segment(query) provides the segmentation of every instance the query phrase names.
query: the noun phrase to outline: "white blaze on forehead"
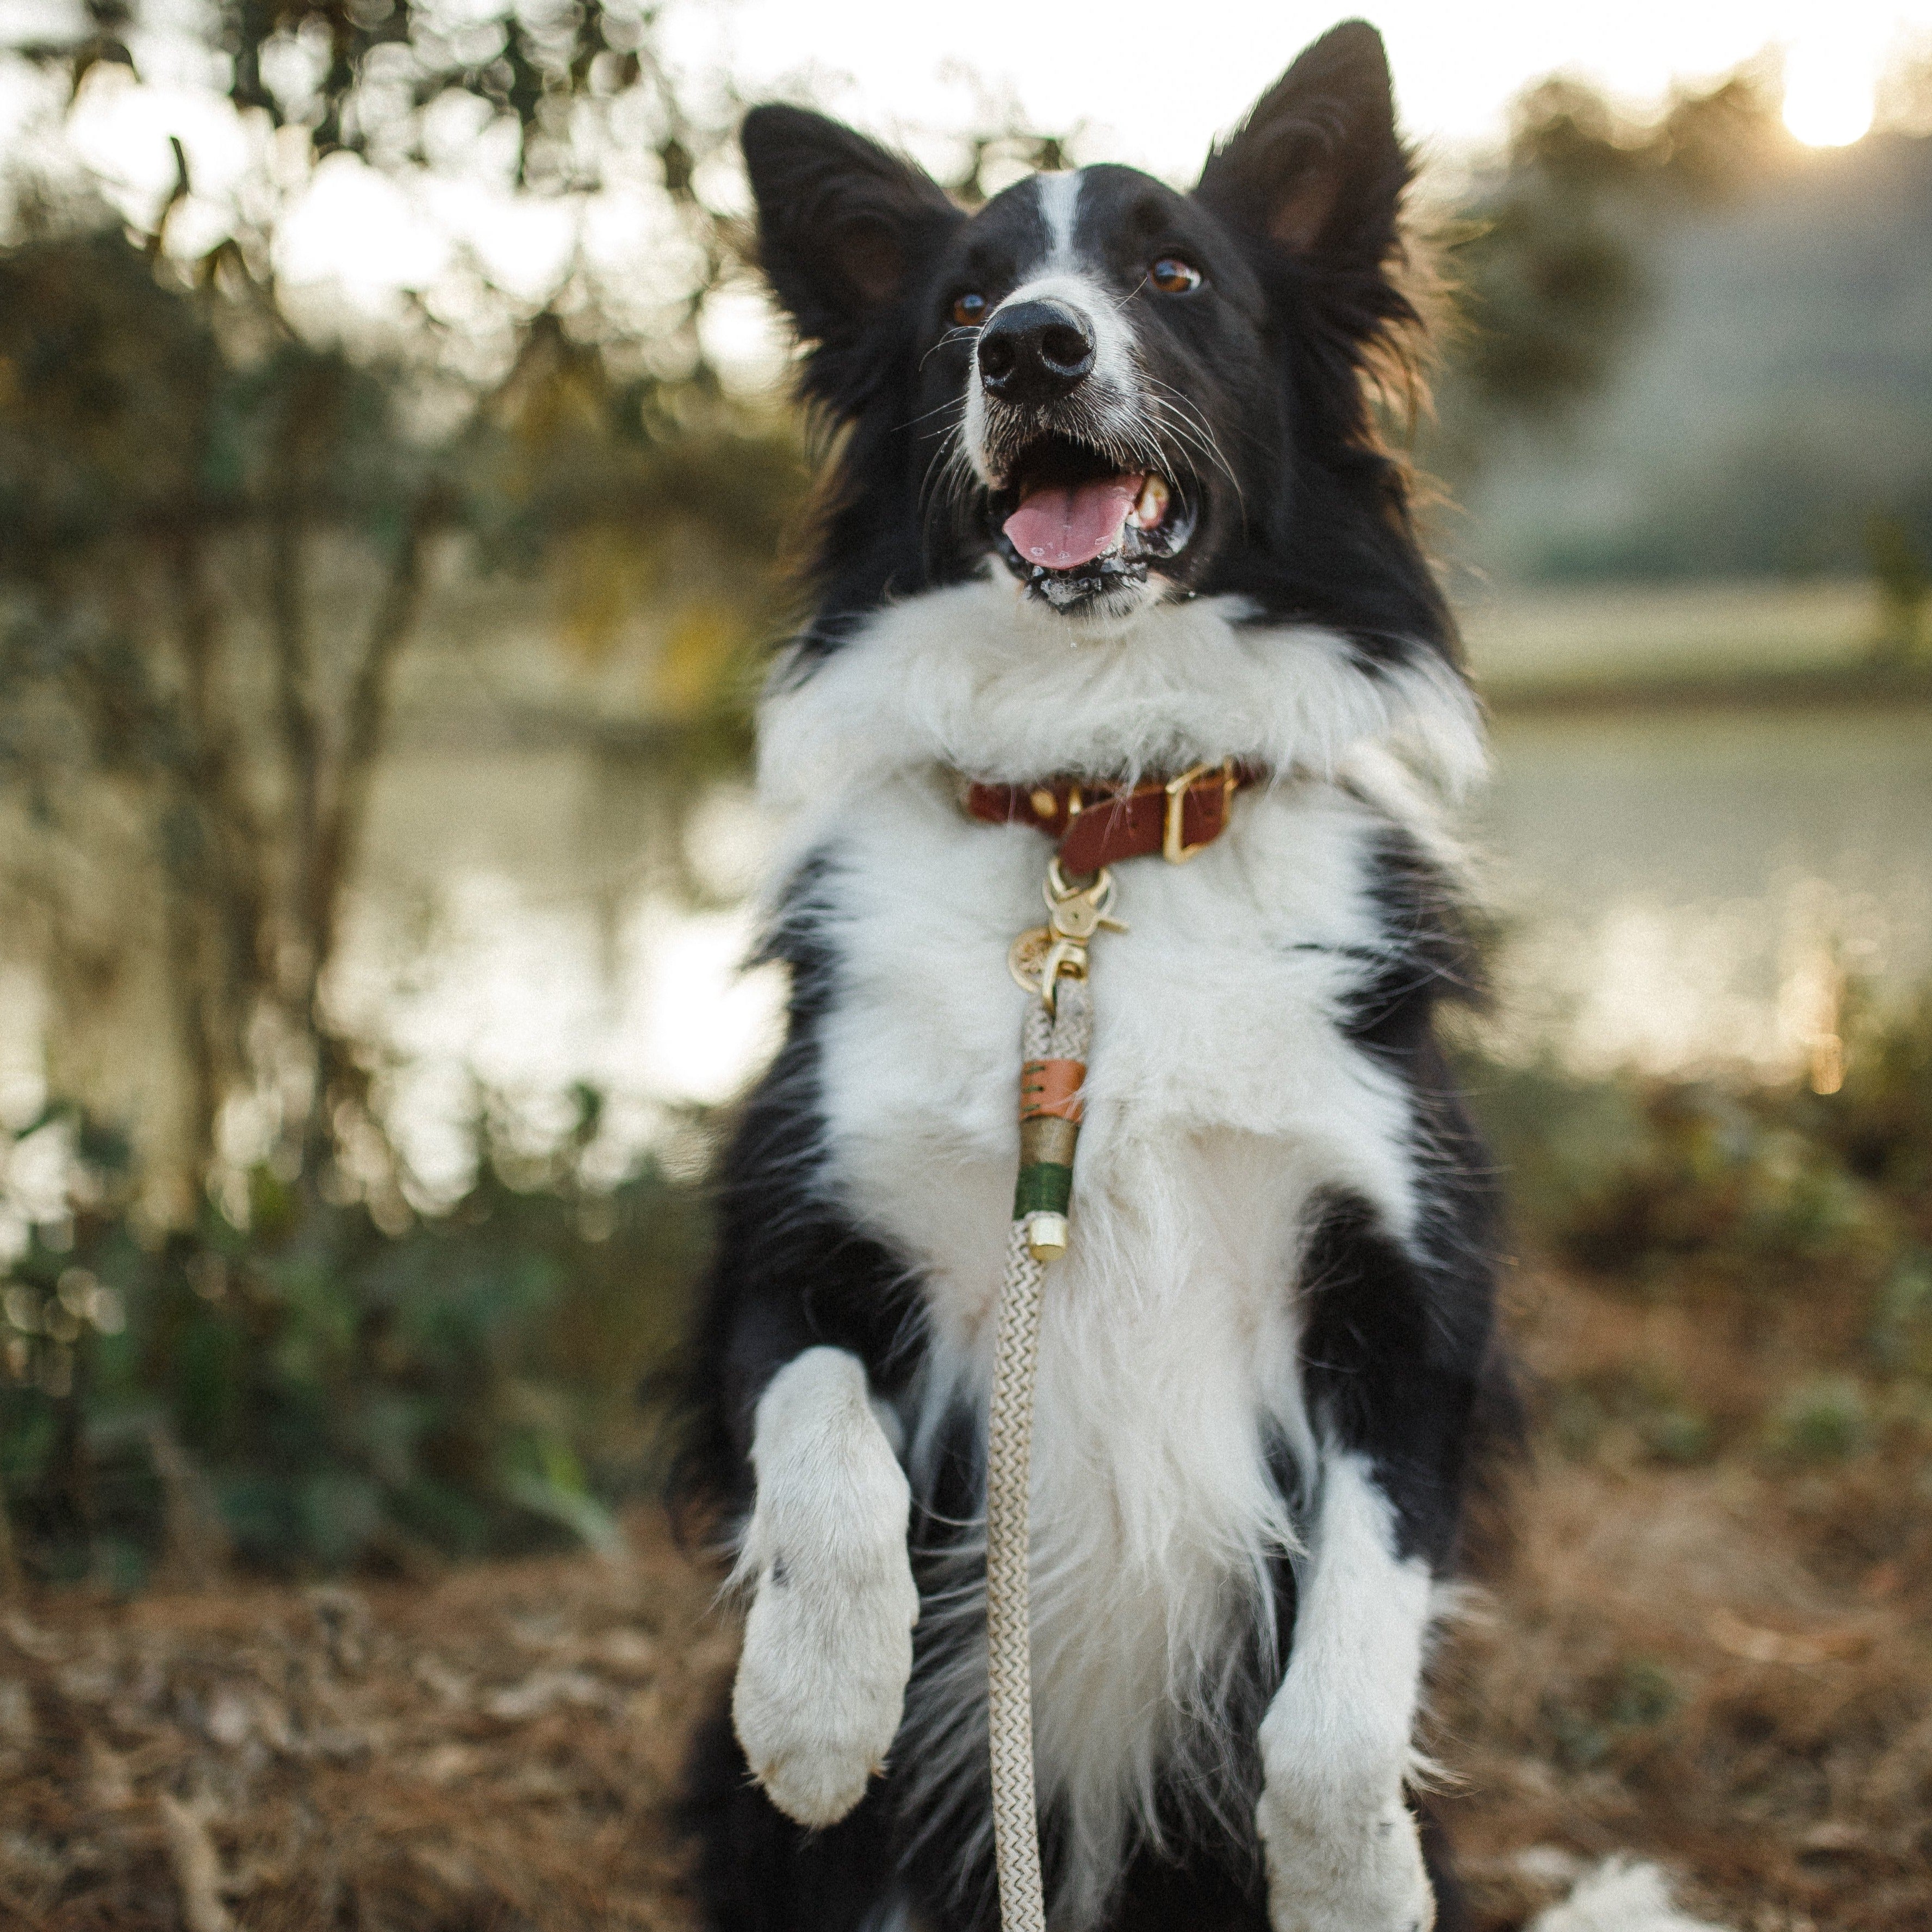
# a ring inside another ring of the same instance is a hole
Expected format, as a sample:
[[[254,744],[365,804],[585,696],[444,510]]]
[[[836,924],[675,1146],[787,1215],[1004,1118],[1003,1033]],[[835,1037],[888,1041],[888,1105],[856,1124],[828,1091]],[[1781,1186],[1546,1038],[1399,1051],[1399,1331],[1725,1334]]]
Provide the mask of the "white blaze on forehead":
[[[1047,268],[1072,268],[1075,260],[1075,226],[1084,171],[1076,170],[1066,172],[1040,174],[1034,178],[1036,200],[1047,232]]]

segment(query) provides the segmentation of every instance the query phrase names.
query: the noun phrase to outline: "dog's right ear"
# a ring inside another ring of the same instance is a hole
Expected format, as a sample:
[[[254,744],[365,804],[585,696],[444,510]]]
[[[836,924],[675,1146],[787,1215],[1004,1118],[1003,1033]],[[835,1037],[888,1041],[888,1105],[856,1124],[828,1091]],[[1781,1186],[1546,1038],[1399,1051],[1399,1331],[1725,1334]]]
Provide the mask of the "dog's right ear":
[[[859,338],[897,298],[962,214],[922,170],[836,122],[801,108],[776,104],[756,107],[746,116],[740,137],[757,209],[760,262],[778,299],[794,319],[802,339],[834,349]]]

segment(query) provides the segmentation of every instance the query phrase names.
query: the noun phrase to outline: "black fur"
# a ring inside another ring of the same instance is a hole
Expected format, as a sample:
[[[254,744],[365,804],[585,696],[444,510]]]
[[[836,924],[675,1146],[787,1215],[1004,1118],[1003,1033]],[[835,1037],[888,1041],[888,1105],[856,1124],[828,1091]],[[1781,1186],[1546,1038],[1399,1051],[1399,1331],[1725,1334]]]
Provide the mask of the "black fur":
[[[1242,592],[1261,622],[1308,619],[1348,636],[1372,672],[1420,652],[1455,657],[1452,625],[1411,529],[1404,469],[1376,434],[1371,381],[1411,353],[1417,317],[1395,278],[1410,158],[1396,136],[1380,40],[1358,22],[1336,29],[1303,56],[1212,157],[1192,195],[1121,166],[1088,170],[1079,211],[1082,248],[1135,314],[1149,374],[1188,398],[1205,435],[1168,434],[1169,472],[1198,514],[1198,532],[1168,574],[1172,596]],[[970,374],[972,342],[950,319],[962,290],[1003,296],[1040,250],[1042,216],[1023,184],[968,218],[914,166],[836,124],[793,107],[760,107],[744,125],[764,268],[806,345],[802,392],[829,432],[830,465],[816,535],[813,616],[800,674],[884,602],[968,578],[998,547],[992,497],[935,476]],[[1402,1551],[1450,1568],[1480,1413],[1497,1384],[1491,1330],[1494,1190],[1432,1030],[1439,1003],[1467,995],[1475,976],[1451,892],[1393,830],[1381,862],[1379,897],[1394,946],[1366,966],[1345,1024],[1350,1038],[1400,1072],[1412,1096],[1415,1143],[1428,1149],[1421,1234],[1397,1241],[1364,1202],[1337,1192],[1320,1201],[1303,1288],[1310,1300],[1303,1367],[1312,1412],[1335,1440],[1368,1457],[1395,1508]],[[721,1512],[747,1506],[752,1411],[772,1374],[808,1346],[831,1342],[856,1353],[889,1402],[913,1385],[922,1354],[916,1281],[818,1186],[820,1031],[837,989],[824,860],[796,880],[769,948],[792,974],[787,1043],[749,1104],[722,1172],[720,1244],[698,1340],[694,1489]],[[721,1932],[862,1932],[894,1900],[930,1932],[994,1932],[991,1870],[958,1872],[954,1848],[974,1819],[919,1816],[896,1762],[842,1823],[814,1834],[784,1819],[754,1785],[722,1714],[693,1759],[686,1818],[702,1844],[698,1880],[707,1923]],[[1106,1932],[1265,1932],[1265,1894],[1251,1817],[1260,1772],[1252,1739],[1281,1666],[1258,1639],[1221,1718],[1237,1739],[1225,1790],[1172,1792],[1172,1830],[1132,1852]],[[964,1417],[915,1500],[914,1545],[922,1595],[957,1578],[952,1528],[982,1507],[974,1424]],[[1171,252],[1204,272],[1199,291],[1165,298],[1145,287],[1149,259]],[[1438,1831],[1424,1821],[1444,1932],[1459,1923],[1458,1898]],[[1275,1576],[1281,1628],[1292,1628],[1295,1581],[1285,1561]],[[914,1684],[947,1641],[922,1624]],[[1042,1820],[1049,1875],[1057,1856],[1052,1817]],[[1302,1478],[1281,1454],[1284,1492]]]

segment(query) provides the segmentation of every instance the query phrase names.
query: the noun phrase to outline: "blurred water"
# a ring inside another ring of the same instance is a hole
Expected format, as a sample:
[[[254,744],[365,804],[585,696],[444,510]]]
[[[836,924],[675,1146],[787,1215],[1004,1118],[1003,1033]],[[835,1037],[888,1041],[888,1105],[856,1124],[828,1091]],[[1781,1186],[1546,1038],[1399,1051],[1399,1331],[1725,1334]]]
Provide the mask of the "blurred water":
[[[1491,856],[1491,897],[1510,926],[1502,964],[1505,1024],[1519,1041],[1552,1039],[1574,1063],[1598,1067],[1630,1060],[1659,1070],[1733,1060],[1782,1070],[1802,1060],[1810,1036],[1833,1028],[1835,985],[1844,975],[1904,988],[1932,976],[1932,712],[1849,707],[1820,712],[1690,709],[1498,721],[1495,781],[1477,813],[1477,830]]]
[[[1932,975],[1932,720],[1924,710],[1845,710],[1819,715],[1705,711],[1502,719],[1496,730],[1496,778],[1472,824],[1509,932],[1501,958],[1506,1035],[1520,1048],[1552,1042],[1579,1065],[1635,1060],[1658,1069],[1738,1058],[1776,1068],[1797,1063],[1810,1035],[1828,1028],[1833,980],[1840,967],[1900,986]],[[737,972],[752,931],[744,904],[768,836],[742,790],[721,786],[689,827],[686,856],[722,903],[695,914],[683,908],[664,860],[663,801],[648,771],[622,758],[560,748],[512,752],[401,752],[390,760],[376,800],[371,860],[337,997],[345,1014],[391,1052],[392,1111],[412,1160],[430,1180],[459,1176],[469,1150],[458,1130],[479,1080],[516,1098],[538,1133],[580,1080],[610,1096],[612,1157],[658,1135],[676,1102],[727,1097],[774,1044],[782,985],[772,971]]]
[[[663,1136],[681,1106],[727,1100],[776,1044],[784,987],[778,969],[742,970],[754,932],[749,902],[769,842],[768,831],[743,786],[718,784],[683,828],[681,853],[670,850],[662,782],[650,767],[584,748],[510,752],[400,752],[388,760],[372,803],[369,856],[331,998],[354,1033],[376,1044],[388,1063],[386,1109],[411,1164],[433,1192],[463,1180],[472,1153],[464,1131],[480,1088],[508,1099],[535,1140],[568,1123],[572,1087],[584,1082],[607,1096],[603,1154],[614,1163]],[[681,865],[703,881],[709,903],[694,910],[676,872]]]

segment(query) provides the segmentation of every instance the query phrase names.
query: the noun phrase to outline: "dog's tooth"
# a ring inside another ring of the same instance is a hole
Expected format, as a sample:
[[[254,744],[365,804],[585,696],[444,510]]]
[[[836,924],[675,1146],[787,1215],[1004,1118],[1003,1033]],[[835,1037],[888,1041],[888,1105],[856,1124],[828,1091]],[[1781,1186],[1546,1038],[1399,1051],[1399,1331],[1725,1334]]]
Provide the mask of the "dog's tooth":
[[[1168,487],[1164,479],[1156,474],[1150,473],[1146,478],[1132,513],[1132,520],[1143,530],[1155,528],[1165,514],[1171,497]]]

